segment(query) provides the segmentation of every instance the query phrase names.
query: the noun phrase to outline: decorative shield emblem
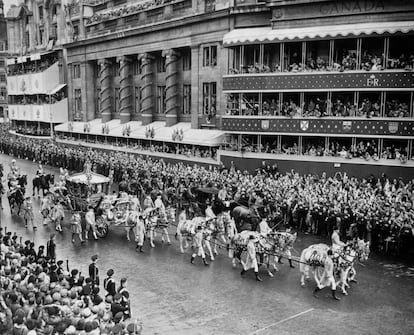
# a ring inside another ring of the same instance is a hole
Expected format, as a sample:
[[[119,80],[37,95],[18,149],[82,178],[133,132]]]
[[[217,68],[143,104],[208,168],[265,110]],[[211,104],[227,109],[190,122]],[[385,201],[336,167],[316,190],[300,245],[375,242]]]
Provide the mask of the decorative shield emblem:
[[[261,120],[261,128],[264,130],[268,130],[270,127],[270,121],[268,120]]]
[[[304,120],[300,121],[300,128],[302,131],[306,131],[309,127],[309,121],[305,121]]]
[[[352,121],[343,121],[342,127],[344,131],[350,131],[352,127]]]
[[[400,122],[389,122],[388,124],[388,128],[390,133],[396,133],[398,131],[399,123]]]

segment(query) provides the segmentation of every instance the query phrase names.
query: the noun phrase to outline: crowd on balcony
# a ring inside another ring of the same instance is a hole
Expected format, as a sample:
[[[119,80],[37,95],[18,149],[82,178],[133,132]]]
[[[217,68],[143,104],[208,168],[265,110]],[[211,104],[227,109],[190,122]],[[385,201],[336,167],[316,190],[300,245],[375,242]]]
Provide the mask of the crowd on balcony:
[[[31,95],[17,95],[9,96],[9,104],[16,105],[38,105],[53,104],[58,102],[66,98],[67,98],[67,96],[65,90],[60,90],[59,92],[49,95],[45,94]]]
[[[142,322],[131,319],[129,293],[126,287],[126,278],[121,279],[119,286],[113,277],[114,269],[107,270],[114,283],[110,290],[100,290],[98,279],[93,277],[93,273],[86,277],[81,274],[81,269],[69,266],[69,261],[58,260],[56,255],[60,252],[52,235],[46,245],[37,245],[29,240],[23,241],[22,237],[2,230],[0,232],[0,329],[0,333],[4,335],[34,335],[41,334],[48,335],[57,334],[72,335],[87,334],[91,335],[108,334],[141,334],[142,328]],[[91,259],[97,259],[95,254]]]
[[[403,99],[391,97],[386,99],[384,107],[381,103],[380,96],[376,97],[361,96],[359,104],[357,105],[353,103],[353,98],[333,97],[332,102],[322,97],[305,97],[305,102],[299,104],[296,99],[286,99],[281,105],[279,99],[269,98],[263,98],[262,103],[258,102],[258,94],[254,98],[247,96],[240,99],[238,95],[229,95],[226,114],[230,116],[234,116],[238,115],[245,116],[253,116],[257,115],[270,116],[299,117],[327,117],[331,116],[338,117],[364,117],[368,118],[375,117],[382,117],[382,110],[385,109],[384,117],[389,117],[402,118],[410,116],[410,112],[409,103]]]
[[[24,135],[35,136],[49,136],[51,135],[51,131],[50,127],[42,127],[38,125],[31,125],[33,126],[28,125],[22,126],[24,125],[18,125],[16,126],[11,128],[12,131],[13,129],[16,133]]]
[[[126,5],[121,7],[110,9],[112,10],[102,12],[98,12],[88,19],[87,24],[91,24],[98,23],[109,20],[134,14],[143,11],[172,2],[173,0],[150,0],[148,1],[144,1],[130,5]]]
[[[217,148],[210,148],[199,146],[186,145],[177,143],[173,145],[166,143],[162,144],[161,142],[145,140],[140,141],[131,139],[127,141],[124,139],[117,139],[112,137],[108,137],[105,139],[98,136],[90,136],[87,141],[90,143],[98,143],[108,145],[113,145],[139,151],[144,151],[160,153],[166,153],[185,156],[188,158],[196,158],[217,159]],[[65,136],[59,133],[56,136],[61,139],[79,140],[77,138]]]
[[[10,65],[7,68],[7,72],[8,76],[22,75],[27,74],[42,72],[49,68],[52,65],[58,61],[58,60],[57,56],[52,56],[50,57],[36,61],[32,61]]]
[[[360,140],[354,145],[339,142],[334,139],[331,139],[329,147],[325,147],[324,139],[317,143],[314,141],[304,141],[301,149],[297,142],[284,142],[284,140],[278,148],[276,137],[272,140],[264,138],[259,146],[255,139],[243,138],[242,152],[264,153],[271,154],[302,155],[307,155],[315,157],[337,157],[349,159],[358,158],[368,161],[372,160],[377,161],[381,159],[393,160],[397,160],[404,164],[410,159],[414,159],[414,156],[408,158],[407,144],[402,144],[398,142],[390,144],[385,142],[381,152],[378,151],[378,142],[374,140]],[[239,149],[237,145],[230,145],[230,150],[238,151]]]

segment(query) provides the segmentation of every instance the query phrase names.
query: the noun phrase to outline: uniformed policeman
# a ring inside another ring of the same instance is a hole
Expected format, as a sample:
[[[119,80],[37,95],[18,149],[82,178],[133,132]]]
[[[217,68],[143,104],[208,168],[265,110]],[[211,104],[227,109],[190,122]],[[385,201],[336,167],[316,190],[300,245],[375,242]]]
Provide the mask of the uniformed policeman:
[[[92,285],[94,286],[98,286],[99,288],[99,270],[97,266],[97,262],[99,258],[98,255],[93,255],[91,258],[92,263],[89,266],[89,276],[92,280]]]

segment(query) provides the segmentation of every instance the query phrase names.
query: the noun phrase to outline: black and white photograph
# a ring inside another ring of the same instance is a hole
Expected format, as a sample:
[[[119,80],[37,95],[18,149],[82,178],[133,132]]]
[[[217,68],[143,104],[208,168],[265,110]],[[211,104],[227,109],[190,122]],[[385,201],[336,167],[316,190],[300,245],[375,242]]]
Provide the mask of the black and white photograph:
[[[381,0],[0,0],[0,335],[414,335],[414,1]]]

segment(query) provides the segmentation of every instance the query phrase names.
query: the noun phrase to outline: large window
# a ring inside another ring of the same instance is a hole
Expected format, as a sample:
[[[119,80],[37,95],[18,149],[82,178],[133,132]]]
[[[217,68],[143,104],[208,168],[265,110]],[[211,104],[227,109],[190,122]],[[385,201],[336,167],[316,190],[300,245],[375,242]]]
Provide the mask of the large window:
[[[140,111],[140,106],[141,92],[141,88],[136,86],[134,89],[134,107],[135,113],[139,113]]]
[[[6,75],[4,74],[0,74],[0,82],[6,82]]]
[[[75,89],[74,92],[74,96],[75,102],[74,100],[75,113],[79,113],[82,109],[82,102],[81,89]]]
[[[229,52],[230,57],[229,72],[231,74],[237,74],[240,72],[241,58],[241,54],[242,46],[237,46],[230,49],[230,54]]]
[[[115,88],[114,91],[115,108],[115,111],[116,113],[119,112],[120,106],[120,90],[119,88]]]
[[[80,64],[73,64],[73,78],[75,79],[79,79],[81,77],[81,73]]]
[[[377,37],[373,38],[362,38],[361,55],[361,69],[366,70],[382,70],[384,67],[384,37]]]
[[[157,59],[156,63],[157,65],[157,71],[158,73],[162,73],[166,71],[166,58],[160,55]]]
[[[141,73],[141,60],[137,59],[134,63],[133,61],[133,74],[136,75],[140,75]]]
[[[215,67],[217,64],[217,46],[208,46],[203,48],[203,67]]]
[[[281,65],[280,67],[281,62],[280,57],[280,44],[265,44],[264,46],[263,59],[263,72],[277,72],[281,70]]]
[[[334,41],[334,63],[333,68],[336,70],[355,70],[357,66],[357,39],[340,39]]]
[[[101,90],[99,87],[96,92],[96,97],[95,102],[96,100],[95,111],[95,115],[99,115],[100,111],[101,95]]]
[[[263,93],[262,100],[262,114],[266,116],[273,116],[280,115],[280,106],[279,93]]]
[[[0,59],[0,68],[3,67],[5,67],[5,60],[4,59]]]
[[[300,93],[283,93],[283,102],[281,110],[281,114],[284,116],[288,116],[292,117],[297,116],[301,116],[302,114],[302,109],[300,105]]]
[[[227,97],[227,102],[226,115],[239,115],[240,111],[240,94],[236,94],[238,93],[234,94],[228,94]]]
[[[182,113],[185,114],[191,114],[191,85],[183,85],[183,98],[182,109],[183,107]]]
[[[302,115],[306,117],[309,116],[317,116],[315,117],[327,116],[327,93],[322,93],[306,92],[304,95],[304,102],[303,113]]]
[[[216,113],[216,82],[212,82],[210,83],[203,83],[203,114],[208,115],[214,116]]]
[[[157,113],[160,114],[164,114],[166,109],[166,93],[165,86],[157,86]]]
[[[329,64],[329,60],[330,40],[325,40],[323,41],[311,41],[306,43],[306,70],[315,71],[323,71],[327,70]]]
[[[302,42],[292,42],[288,43],[285,43],[284,62],[284,70],[287,71],[296,72],[301,71],[303,70],[302,57]]]
[[[385,117],[406,117],[410,116],[410,92],[386,92],[385,105]]]
[[[414,65],[414,35],[409,35],[407,36],[391,36],[389,39],[389,43],[388,62],[387,67],[390,69],[413,69]]]
[[[243,58],[243,72],[252,73],[256,73],[261,72],[260,55],[260,46],[261,45],[258,44],[254,45],[245,45],[244,47]]]
[[[331,100],[331,115],[339,117],[356,116],[357,107],[354,100],[354,92],[333,92]]]
[[[259,94],[257,93],[249,93],[245,94],[242,94],[241,107],[241,114],[245,116],[259,115]]]
[[[186,49],[182,51],[182,59],[183,71],[187,71],[191,70],[191,51],[190,49]]]

